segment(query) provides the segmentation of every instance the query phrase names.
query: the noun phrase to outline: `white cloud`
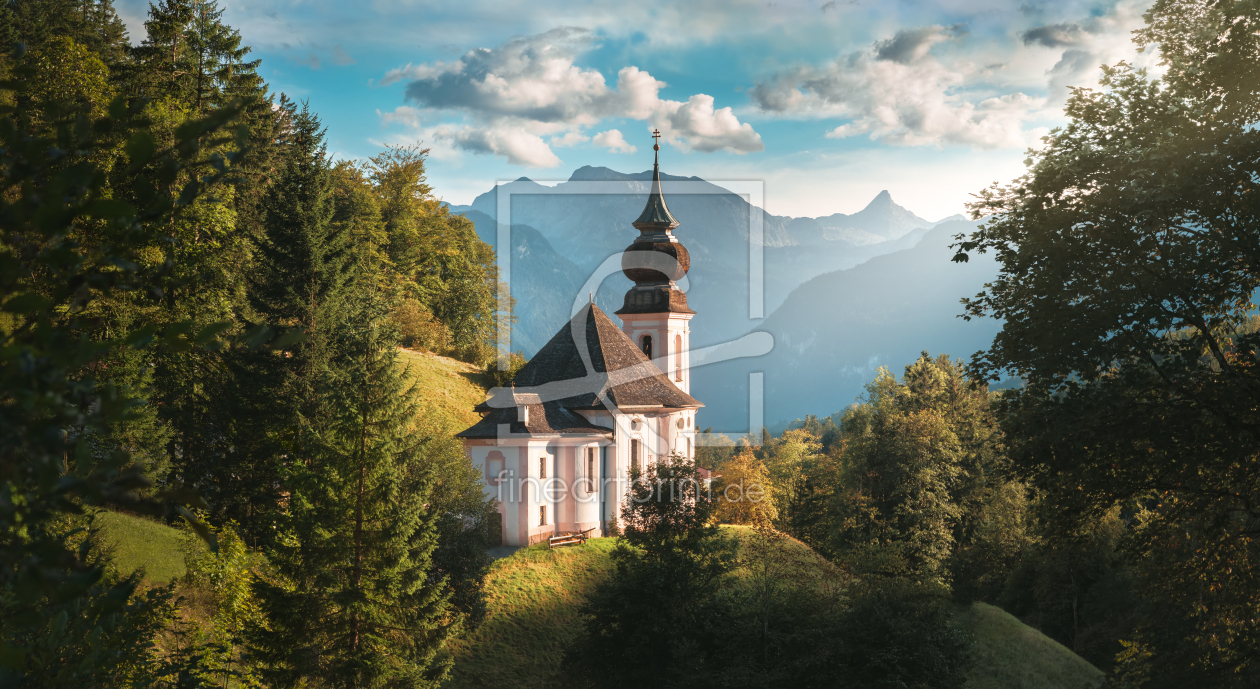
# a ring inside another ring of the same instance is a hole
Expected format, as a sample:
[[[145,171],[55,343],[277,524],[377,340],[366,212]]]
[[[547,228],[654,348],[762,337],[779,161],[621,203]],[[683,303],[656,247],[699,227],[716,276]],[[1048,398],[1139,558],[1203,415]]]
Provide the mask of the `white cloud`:
[[[1097,83],[1100,65],[1114,63],[1124,58],[1147,64],[1154,55],[1136,56],[1130,39],[1132,31],[1142,25],[1142,14],[1145,8],[1144,1],[1123,0],[1103,14],[1074,21],[1035,27],[1020,34],[1023,43],[1035,50],[1063,51],[1056,63],[1045,72],[1048,82],[1050,101],[1056,104],[1064,103],[1069,94],[1069,86],[1094,87]]]
[[[716,108],[713,97],[697,93],[684,102],[662,99],[658,94],[665,84],[632,65],[618,70],[616,88],[611,88],[600,71],[575,65],[576,57],[591,46],[596,39],[585,29],[562,27],[538,35],[512,39],[494,49],[473,49],[454,62],[410,65],[389,71],[381,81],[382,85],[406,81],[407,111],[397,110],[381,123],[397,123],[416,127],[422,118],[430,123],[456,117],[471,123],[456,129],[455,143],[466,151],[500,154],[513,163],[535,166],[560,165],[550,146],[570,146],[589,140],[582,130],[608,119],[634,119],[662,130],[667,141],[681,149],[708,152],[724,150],[740,154],[764,149],[760,137],[748,123],[741,123],[730,107]],[[616,129],[602,134],[608,140],[614,130],[621,143],[605,145],[620,151],[635,150]]]
[[[671,101],[662,101],[661,110],[669,113],[664,121],[666,125],[661,127],[664,138],[672,143],[680,142],[681,147],[704,152],[727,150],[740,154],[764,150],[764,145],[760,137],[748,123],[740,123],[730,107],[715,110],[713,97],[702,94],[693,95],[686,103],[675,103]]]
[[[618,129],[611,129],[595,135],[592,140],[595,145],[607,148],[610,152],[627,154],[636,152],[638,148],[625,141],[623,134]]]
[[[549,139],[548,144],[553,147],[572,147],[591,140],[591,137],[576,131],[571,131],[559,136],[554,136]]]
[[[978,72],[972,65],[947,66],[931,54],[931,47],[963,34],[959,28],[935,26],[898,32],[895,37],[821,67],[799,67],[775,75],[753,87],[749,94],[755,105],[764,111],[781,114],[842,118],[849,121],[827,132],[829,139],[864,135],[896,145],[964,145],[982,150],[1026,145],[1031,141],[1022,123],[1044,105],[1044,99],[1017,92],[994,96],[968,90],[968,80]]]
[[[509,163],[526,167],[545,168],[556,167],[562,162],[539,136],[519,127],[492,127],[482,128],[470,126],[450,132],[449,136],[454,140],[456,146],[463,150],[476,153],[488,153],[498,155],[507,159]]]

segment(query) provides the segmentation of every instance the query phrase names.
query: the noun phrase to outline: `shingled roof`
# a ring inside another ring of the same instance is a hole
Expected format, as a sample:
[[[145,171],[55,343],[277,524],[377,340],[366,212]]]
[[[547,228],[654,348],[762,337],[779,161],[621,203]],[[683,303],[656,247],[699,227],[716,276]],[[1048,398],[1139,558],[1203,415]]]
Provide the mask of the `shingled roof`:
[[[553,435],[587,435],[612,437],[612,429],[594,425],[581,415],[564,408],[555,401],[544,404],[528,404],[528,423],[523,423],[518,420],[518,413],[516,407],[490,409],[484,417],[471,427],[457,434],[456,437],[471,439],[495,439],[500,438],[499,428],[506,424],[510,434],[517,435],[528,434],[535,437]]]
[[[605,391],[609,403],[618,407],[657,406],[671,408],[696,408],[704,406],[671,382],[652,361],[647,358],[619,327],[594,304],[587,304],[515,376],[516,391],[539,394],[544,401],[555,400],[570,409],[605,407],[598,399],[600,391]],[[585,335],[585,352],[578,347]]]
[[[495,437],[499,423],[511,424],[514,433],[523,433],[527,429],[517,421],[515,408],[522,399],[543,404],[529,404],[529,433],[555,433],[612,432],[605,428],[589,424],[584,417],[569,410],[576,409],[629,408],[696,408],[704,406],[671,382],[597,306],[588,303],[515,375],[513,390],[504,391],[476,407],[477,411],[487,414],[481,421],[457,436],[468,438]]]

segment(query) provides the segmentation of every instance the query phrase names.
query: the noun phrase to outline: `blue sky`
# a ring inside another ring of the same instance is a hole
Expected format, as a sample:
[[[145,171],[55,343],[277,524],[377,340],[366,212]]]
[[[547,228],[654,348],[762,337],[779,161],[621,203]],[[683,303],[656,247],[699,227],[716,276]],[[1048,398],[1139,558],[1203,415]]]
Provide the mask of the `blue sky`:
[[[309,101],[328,127],[329,147],[339,157],[366,158],[386,144],[422,143],[430,149],[429,179],[439,197],[463,205],[501,179],[562,180],[581,165],[602,165],[628,173],[650,168],[653,127],[663,131],[662,166],[667,172],[716,180],[764,180],[767,210],[781,215],[814,216],[858,211],[883,188],[907,208],[932,221],[961,211],[971,192],[1022,174],[1025,149],[1062,121],[1061,108],[1069,86],[1096,86],[1099,65],[1124,59],[1154,66],[1150,54],[1137,54],[1130,38],[1149,2],[962,1],[931,3],[860,0],[565,2],[550,0],[449,1],[386,0],[358,3],[323,0],[224,1],[225,17],[263,61],[261,71],[273,90]],[[147,1],[115,0],[135,42],[142,38]]]

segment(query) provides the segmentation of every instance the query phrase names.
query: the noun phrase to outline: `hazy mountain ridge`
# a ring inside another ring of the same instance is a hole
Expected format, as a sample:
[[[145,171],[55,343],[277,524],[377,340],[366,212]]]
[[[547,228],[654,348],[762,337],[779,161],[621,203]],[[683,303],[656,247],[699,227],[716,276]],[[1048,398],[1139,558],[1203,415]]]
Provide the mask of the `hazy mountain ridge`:
[[[748,423],[748,373],[761,371],[764,375],[766,425],[774,425],[810,414],[827,414],[852,404],[882,365],[898,374],[923,351],[966,358],[987,347],[1000,327],[999,321],[984,319],[966,321],[960,318],[962,297],[974,295],[998,273],[993,257],[975,254],[968,263],[952,263],[954,234],[973,231],[975,223],[954,220],[922,232],[922,239],[910,247],[871,258],[856,267],[815,276],[795,289],[757,328],[775,336],[775,348],[765,356],[699,368],[693,372],[693,393],[701,400],[722,400],[706,409],[698,422],[725,430],[744,429]]]

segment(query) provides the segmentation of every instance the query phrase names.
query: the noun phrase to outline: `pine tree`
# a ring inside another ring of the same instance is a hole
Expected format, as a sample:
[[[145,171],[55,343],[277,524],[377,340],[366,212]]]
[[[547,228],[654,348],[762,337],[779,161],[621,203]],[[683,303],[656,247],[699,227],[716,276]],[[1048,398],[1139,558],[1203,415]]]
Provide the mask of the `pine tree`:
[[[299,112],[293,112],[283,166],[263,202],[266,236],[258,245],[259,263],[249,300],[260,318],[268,325],[301,329],[306,339],[292,351],[290,394],[299,400],[312,400],[321,367],[327,366],[331,357],[331,334],[344,315],[347,287],[353,270],[349,253],[349,236],[344,226],[333,223],[332,177],[319,118],[304,104]],[[310,419],[313,411],[307,405],[301,411]]]
[[[331,404],[332,416],[326,425],[303,424],[301,444],[305,452],[294,465],[286,483],[290,491],[277,542],[268,555],[277,577],[254,584],[270,624],[252,632],[251,647],[265,677],[276,686],[288,686],[304,680],[331,687],[436,686],[446,675],[450,662],[441,657],[442,647],[456,626],[449,608],[450,593],[446,581],[428,578],[440,514],[426,509],[434,479],[424,459],[429,441],[412,429],[418,409],[417,395],[405,382],[398,363],[396,330],[387,324],[388,304],[365,279],[365,289],[338,338],[341,352],[337,365],[327,369],[319,391]]]

